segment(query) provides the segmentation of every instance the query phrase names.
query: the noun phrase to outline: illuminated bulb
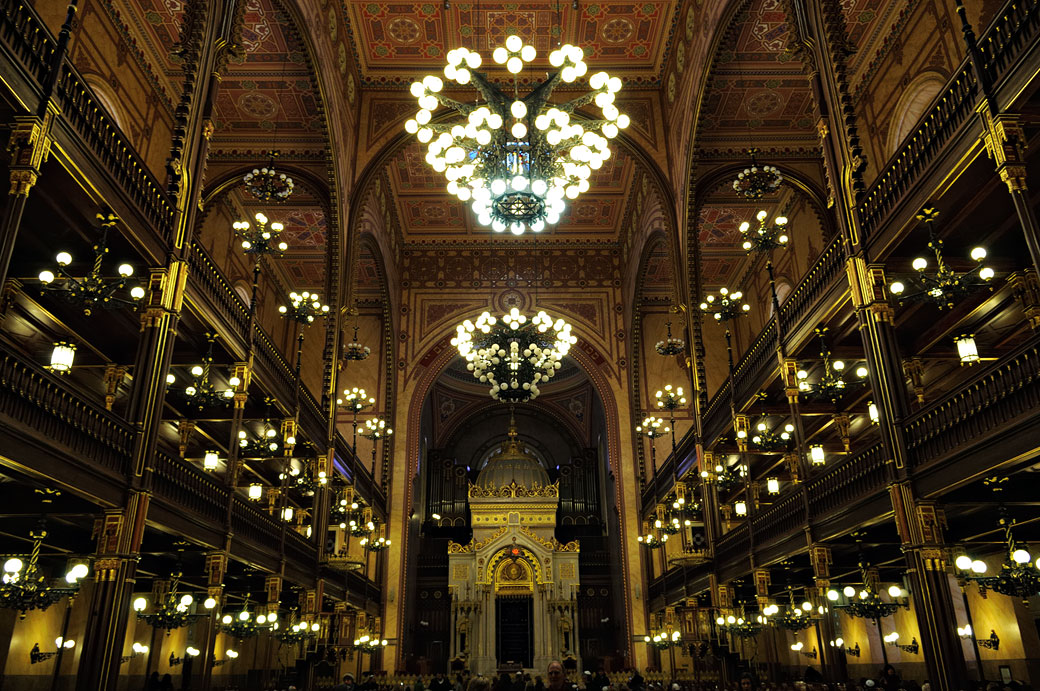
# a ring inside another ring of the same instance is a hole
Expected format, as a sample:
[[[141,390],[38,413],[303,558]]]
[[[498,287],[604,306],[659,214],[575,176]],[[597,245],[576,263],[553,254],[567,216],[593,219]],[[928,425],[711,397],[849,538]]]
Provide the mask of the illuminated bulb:
[[[893,585],[888,588],[888,594],[893,598],[897,598],[901,596],[901,588],[897,585]]]
[[[1030,554],[1026,550],[1022,549],[1016,549],[1012,554],[1012,559],[1015,563],[1020,564],[1024,564],[1030,562],[1032,559]]]

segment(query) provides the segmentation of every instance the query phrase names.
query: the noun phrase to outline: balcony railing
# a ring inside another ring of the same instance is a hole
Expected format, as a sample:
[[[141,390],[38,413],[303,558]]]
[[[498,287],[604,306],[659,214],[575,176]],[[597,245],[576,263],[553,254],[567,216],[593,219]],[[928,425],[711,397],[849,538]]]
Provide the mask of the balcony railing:
[[[209,524],[223,526],[225,522],[228,502],[228,488],[211,477],[189,464],[174,458],[160,451],[153,462],[152,490],[156,498],[166,500],[172,507],[196,514]]]
[[[964,449],[992,435],[993,431],[1005,428],[1021,417],[1033,415],[1040,407],[1040,342],[1034,339],[1009,356],[981,371],[965,385],[912,416],[905,425],[910,467],[918,467],[943,458],[955,451]]]
[[[984,68],[991,83],[997,84],[1017,59],[1027,50],[1034,46],[1040,31],[1040,3],[1036,0],[1015,0],[1006,5],[1004,10],[980,38],[979,46],[984,58]]]
[[[886,467],[881,443],[877,443],[849,457],[821,476],[807,482],[807,490],[810,516],[815,520],[829,515],[849,506],[855,501],[882,488],[887,484]]]
[[[30,6],[20,0],[0,0],[0,38],[16,60],[21,64],[38,84],[42,83],[48,73],[55,47],[55,43],[47,30]]]
[[[95,464],[120,477],[126,477],[130,472],[130,451],[133,447],[133,433],[129,425],[99,405],[85,401],[69,382],[52,374],[20,353],[11,345],[0,341],[0,413],[8,417],[11,423],[31,431],[40,438],[67,451],[74,457]]]

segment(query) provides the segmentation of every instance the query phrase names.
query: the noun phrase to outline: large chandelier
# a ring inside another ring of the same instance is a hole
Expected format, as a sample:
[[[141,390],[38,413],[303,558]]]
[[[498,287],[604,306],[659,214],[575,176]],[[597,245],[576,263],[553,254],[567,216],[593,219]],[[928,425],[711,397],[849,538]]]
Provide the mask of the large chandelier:
[[[783,177],[777,168],[773,166],[759,164],[756,159],[758,148],[750,148],[748,152],[750,159],[750,164],[740,172],[732,182],[733,189],[743,196],[749,199],[758,199],[769,193],[776,191],[783,181]]]
[[[265,615],[249,611],[249,601],[248,596],[243,605],[242,610],[234,614],[228,613],[222,616],[219,627],[222,631],[240,641],[253,637],[263,630],[274,628],[277,623],[277,613],[273,611]]]
[[[127,281],[134,273],[133,266],[127,263],[120,264],[117,268],[118,277],[106,278],[102,271],[102,263],[109,250],[107,246],[107,237],[110,230],[115,227],[119,219],[114,213],[96,214],[101,230],[101,236],[93,247],[94,255],[89,275],[78,279],[65,269],[74,261],[72,255],[66,251],[60,251],[56,256],[57,274],[50,270],[40,271],[39,278],[44,292],[53,293],[71,304],[81,307],[85,316],[90,316],[96,307],[115,308],[138,305],[145,295],[145,288],[139,285],[133,286],[128,292],[124,291]]]
[[[767,605],[763,610],[764,620],[775,627],[782,628],[792,631],[800,631],[812,625],[812,604],[808,601],[803,601],[800,606],[795,604],[793,590],[788,586],[788,605],[782,609],[776,604]]]
[[[65,585],[57,587],[47,584],[47,578],[41,573],[38,563],[43,542],[47,534],[45,527],[41,524],[29,532],[33,542],[32,552],[25,564],[20,557],[10,557],[3,563],[3,575],[0,584],[0,607],[20,611],[20,618],[24,619],[28,610],[45,610],[64,597],[77,595],[80,586],[80,582],[89,572],[86,564],[80,563],[73,565],[65,575]]]
[[[266,167],[255,168],[245,174],[243,178],[243,183],[252,196],[261,202],[283,201],[293,194],[294,180],[285,173],[278,173],[273,162],[277,155],[276,151],[269,152],[270,160]]]
[[[808,370],[799,369],[796,375],[799,389],[811,400],[821,401],[826,400],[836,404],[848,393],[866,385],[869,373],[867,367],[861,363],[854,368],[855,378],[848,376],[850,368],[844,360],[831,358],[832,353],[826,338],[827,327],[817,327],[814,332],[820,340],[821,348],[820,355],[823,364],[821,375],[817,381],[810,383]]]
[[[522,99],[515,91],[509,96],[477,69],[483,63],[480,55],[463,47],[448,52],[444,77],[461,85],[472,84],[486,103],[473,106],[442,95],[443,80],[430,74],[410,87],[421,108],[414,119],[406,121],[405,129],[427,147],[426,161],[448,180],[447,190],[461,201],[470,203],[481,224],[503,233],[507,228],[516,236],[528,229],[538,233],[548,224],[558,223],[567,201],[589,190],[589,177],[610,155],[609,141],[630,123],[613,102],[623,82],[601,71],[589,76],[590,92],[564,103],[549,104],[552,92],[560,82],[571,83],[588,72],[582,49],[567,43],[549,54],[549,63],[556,71]],[[493,60],[514,76],[536,58],[536,49],[514,34],[492,53]],[[433,113],[440,104],[464,116],[464,121],[432,123]],[[603,119],[571,121],[575,110],[595,102]]]
[[[474,322],[467,319],[457,327],[457,336],[450,341],[467,361],[467,369],[480,381],[491,385],[489,393],[495,399],[503,402],[516,403],[532,400],[540,393],[538,384],[551,378],[561,366],[562,359],[577,340],[571,333],[571,326],[562,319],[554,320],[543,310],[530,319],[514,307],[499,320],[485,311]]]
[[[901,608],[909,608],[909,602],[905,599],[903,590],[897,585],[890,586],[887,590],[890,600],[886,601],[882,599],[876,576],[871,576],[866,565],[861,562],[860,567],[864,584],[862,588],[858,590],[850,585],[844,587],[840,594],[836,589],[829,589],[826,596],[833,603],[832,607],[843,611],[851,616],[878,621],[893,614]]]
[[[956,272],[946,263],[942,254],[943,243],[934,232],[934,221],[939,212],[932,208],[925,208],[915,217],[925,223],[929,234],[929,246],[933,251],[936,262],[935,273],[928,273],[928,259],[919,256],[913,260],[912,267],[917,273],[916,277],[909,277],[901,281],[895,281],[888,287],[900,302],[931,301],[940,309],[952,308],[958,299],[962,298],[984,287],[992,288],[990,282],[995,274],[993,269],[982,264],[988,254],[982,246],[971,249],[970,258],[977,263],[974,268],[964,272]]]
[[[188,610],[195,601],[191,594],[177,595],[181,573],[173,574],[169,591],[154,603],[155,607],[152,612],[146,612],[148,605],[147,599],[143,597],[136,598],[133,603],[133,608],[139,619],[143,619],[151,627],[168,631],[186,626],[196,619],[204,615],[200,613],[193,613]],[[208,597],[203,605],[208,609],[212,609],[216,604],[215,600]]]
[[[1034,563],[1032,554],[1024,548],[1022,543],[1016,542],[1012,532],[1014,521],[1008,514],[1005,507],[1001,505],[999,521],[1004,530],[1005,558],[998,575],[986,576],[987,564],[983,561],[964,554],[958,556],[954,564],[966,580],[974,581],[983,593],[987,589],[991,589],[1003,595],[1020,598],[1024,601],[1028,598],[1040,593],[1040,558]]]

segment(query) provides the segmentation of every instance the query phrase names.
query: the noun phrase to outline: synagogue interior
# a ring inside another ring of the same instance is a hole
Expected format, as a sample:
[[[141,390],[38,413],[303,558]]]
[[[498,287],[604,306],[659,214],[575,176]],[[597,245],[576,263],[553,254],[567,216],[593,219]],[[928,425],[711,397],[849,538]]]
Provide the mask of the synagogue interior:
[[[7,180],[0,224],[0,691],[264,690],[482,691],[661,690],[1017,691],[1040,683],[1040,363],[1040,1],[1015,0],[0,0],[0,172]]]

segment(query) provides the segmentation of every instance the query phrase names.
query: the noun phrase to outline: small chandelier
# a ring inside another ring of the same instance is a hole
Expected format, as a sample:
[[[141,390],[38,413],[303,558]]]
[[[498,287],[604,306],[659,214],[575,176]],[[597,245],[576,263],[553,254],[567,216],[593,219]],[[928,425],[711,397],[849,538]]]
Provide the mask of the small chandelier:
[[[303,621],[299,622],[295,622],[285,628],[278,631],[275,636],[282,645],[292,645],[316,637],[321,628],[319,622],[310,622]],[[290,616],[290,622],[295,618],[295,609]]]
[[[353,641],[353,645],[354,649],[359,650],[364,653],[373,653],[385,648],[388,644],[387,639],[381,639],[377,636],[366,633]]]
[[[312,496],[317,489],[327,485],[329,480],[326,472],[317,470],[316,465],[312,460],[305,460],[303,472],[293,467],[288,476],[292,479],[293,486],[307,496]],[[280,473],[280,480],[286,479],[285,473]]]
[[[562,359],[577,340],[571,333],[571,326],[562,319],[554,320],[543,310],[530,319],[514,307],[499,320],[484,311],[474,323],[468,319],[456,327],[457,335],[450,342],[467,361],[467,368],[479,382],[491,384],[489,394],[496,400],[509,403],[519,403],[534,399],[540,392],[538,384],[551,378],[562,365]]]
[[[195,600],[190,594],[184,594],[178,597],[177,591],[181,574],[176,572],[172,577],[169,590],[153,612],[145,613],[149,602],[143,597],[139,597],[133,601],[133,608],[139,618],[143,620],[153,628],[170,631],[187,625],[204,614],[189,613],[189,609]],[[207,599],[205,603],[206,608],[211,609],[216,604],[215,600]]]
[[[787,606],[781,611],[778,605],[772,604],[765,607],[762,611],[765,620],[775,627],[782,628],[792,631],[802,630],[812,625],[812,604],[808,601],[803,601],[800,606],[795,606],[793,590],[788,586],[789,601]]]
[[[255,255],[256,261],[259,261],[260,257],[268,255],[280,255],[288,249],[287,243],[280,240],[280,234],[284,227],[281,222],[272,222],[268,225],[269,218],[264,214],[259,212],[254,216],[258,226],[254,227],[247,221],[237,221],[233,222],[233,228],[241,239],[241,247],[245,253]]]
[[[243,178],[243,183],[252,196],[261,202],[278,202],[285,201],[294,191],[294,180],[284,173],[278,173],[273,162],[279,153],[275,151],[269,151],[270,161],[266,167],[255,168],[245,174]]]
[[[758,621],[754,621],[747,619],[742,607],[740,616],[732,614],[725,617],[720,615],[715,622],[722,630],[730,634],[743,639],[753,638],[761,632],[765,618],[759,614]]]
[[[782,215],[775,217],[771,223],[767,221],[768,213],[764,210],[759,210],[756,215],[758,226],[753,231],[749,222],[745,221],[740,224],[739,229],[744,239],[742,246],[747,253],[755,252],[762,253],[787,246],[789,239],[787,228],[788,219]]]
[[[664,533],[659,537],[650,532],[646,534],[637,536],[637,542],[651,549],[658,549],[664,546],[670,536],[666,533]]]
[[[1004,528],[1004,543],[1006,555],[999,574],[992,576],[986,576],[987,566],[985,562],[962,554],[956,558],[955,565],[965,579],[975,582],[983,594],[986,589],[991,589],[1000,594],[1025,600],[1040,593],[1040,557],[1033,562],[1033,556],[1019,543],[1015,541],[1013,534],[1014,521],[1008,514],[1003,504],[999,509],[1000,513],[999,523]]]
[[[845,602],[832,605],[835,609],[841,610],[854,617],[877,620],[893,615],[901,607],[909,609],[909,602],[902,598],[904,594],[901,588],[897,585],[890,586],[887,591],[891,601],[883,600],[877,588],[876,577],[869,577],[865,562],[861,562],[860,566],[864,587],[858,590],[850,585],[844,587],[841,593],[834,589],[827,591],[827,598],[833,603],[839,603],[844,595]]]
[[[313,323],[316,318],[327,314],[330,309],[328,305],[322,303],[317,293],[311,293],[306,290],[301,293],[291,292],[289,296],[290,304],[279,306],[279,313],[305,326]]]
[[[926,273],[929,261],[923,257],[914,258],[912,268],[918,272],[918,276],[890,283],[889,291],[901,302],[932,301],[939,309],[952,308],[956,301],[984,287],[991,287],[990,281],[996,275],[993,269],[982,264],[987,254],[985,248],[977,247],[971,250],[970,257],[977,263],[974,268],[966,272],[956,272],[947,265],[942,255],[943,241],[936,236],[933,225],[938,213],[934,208],[925,208],[915,217],[925,223],[929,234],[929,246],[935,255],[936,269],[934,273]]]
[[[681,636],[681,632],[677,630],[666,630],[659,632],[654,632],[650,635],[644,635],[643,641],[657,650],[665,650],[675,646],[682,646]]]
[[[733,189],[747,199],[758,199],[769,193],[775,192],[783,181],[783,177],[777,168],[773,166],[759,164],[756,159],[756,155],[760,151],[756,148],[749,148],[748,153],[751,160],[749,166],[743,169],[732,182]]]
[[[271,612],[267,614],[256,614],[249,611],[249,597],[246,598],[242,610],[235,614],[228,613],[222,616],[219,627],[222,631],[240,641],[256,636],[262,630],[273,628],[277,625],[277,612]]]
[[[808,372],[804,369],[800,369],[796,374],[799,390],[805,393],[806,397],[811,400],[827,400],[836,405],[848,392],[856,390],[865,384],[869,373],[865,365],[858,365],[854,371],[856,379],[847,378],[847,363],[843,360],[832,360],[830,351],[825,335],[827,327],[819,327],[814,331],[820,340],[821,346],[820,356],[823,362],[822,375],[818,381],[810,383],[808,379]]]
[[[779,434],[776,430],[780,428],[771,428],[763,417],[756,425],[754,433],[751,437],[751,441],[760,451],[771,452],[781,451],[787,449],[794,429],[793,425],[789,423],[785,424]]]
[[[230,387],[219,391],[211,381],[210,376],[215,338],[215,334],[207,334],[208,347],[201,364],[193,366],[190,371],[194,381],[180,392],[189,406],[201,410],[212,407],[225,406],[234,396],[236,387],[241,383],[238,377],[232,376],[229,380]],[[166,379],[167,385],[172,385],[176,383],[176,376],[168,372]]]
[[[717,298],[714,294],[708,294],[700,306],[701,311],[712,314],[715,320],[724,323],[743,315],[750,310],[750,305],[742,300],[742,291],[731,291],[725,287],[721,287]]]
[[[293,447],[296,443],[296,438],[292,436],[281,439],[278,431],[271,422],[268,416],[270,406],[275,400],[268,397],[265,401],[265,417],[263,423],[263,433],[258,437],[250,437],[245,430],[239,430],[238,435],[241,458],[269,458],[277,455],[283,447]]]
[[[461,85],[472,84],[487,103],[476,107],[442,95],[443,81],[432,74],[410,85],[421,109],[414,118],[406,122],[405,129],[427,147],[426,162],[448,179],[447,190],[463,202],[469,202],[481,225],[519,235],[528,229],[538,233],[548,224],[557,223],[569,200],[589,190],[588,178],[611,154],[609,143],[630,121],[613,103],[623,82],[600,71],[589,77],[590,93],[555,106],[547,102],[559,81],[570,83],[588,73],[582,49],[567,43],[548,55],[550,64],[557,71],[525,97],[509,96],[477,69],[483,63],[480,55],[463,47],[448,52],[444,76]],[[513,34],[493,52],[493,59],[515,76],[536,57],[536,49]],[[439,104],[454,110],[466,119],[460,122],[431,124],[431,118]],[[602,119],[572,122],[573,111],[594,102],[602,113]]]
[[[657,353],[663,356],[672,356],[680,354],[685,351],[685,342],[682,338],[672,337],[671,324],[671,320],[666,323],[667,334],[666,339],[655,344],[655,349]]]
[[[55,343],[51,354],[50,363],[44,367],[52,372],[61,375],[68,374],[72,369],[74,362],[76,350],[76,344],[66,341],[60,341]]]
[[[743,478],[743,467],[739,466],[735,469],[725,465],[717,464],[714,469],[714,479],[720,490],[727,491],[733,488],[742,482]],[[707,480],[711,479],[712,473],[704,469],[701,473],[701,478]]]
[[[65,585],[57,587],[47,585],[47,578],[40,572],[38,563],[43,541],[48,534],[42,523],[29,532],[33,542],[32,552],[26,564],[20,557],[10,557],[3,563],[3,574],[0,586],[0,607],[19,611],[19,618],[24,619],[28,611],[35,610],[43,611],[64,597],[78,594],[81,580],[89,574],[87,564],[80,563],[73,565],[65,575]]]
[[[653,416],[649,416],[644,419],[640,425],[636,427],[636,431],[650,438],[652,441],[667,434],[672,430],[666,425],[664,425],[664,419]]]
[[[101,237],[93,247],[94,259],[90,273],[85,278],[75,278],[66,269],[73,261],[72,255],[65,250],[56,254],[57,274],[50,270],[41,271],[38,277],[42,285],[42,292],[55,294],[71,304],[82,307],[84,315],[90,316],[95,307],[115,308],[138,305],[145,295],[145,289],[141,286],[133,286],[125,298],[120,293],[126,286],[126,281],[134,272],[133,266],[125,262],[117,267],[118,278],[105,278],[102,273],[101,266],[108,251],[106,244],[109,230],[117,224],[118,218],[114,213],[96,215],[101,227]]]
[[[392,541],[382,536],[375,538],[370,534],[359,541],[362,547],[373,552],[380,552],[389,549]],[[372,529],[371,532],[374,533],[379,527],[370,521],[369,525]]]
[[[353,387],[352,389],[344,390],[342,399],[337,399],[337,404],[342,405],[352,413],[352,428],[353,432],[352,443],[352,450],[357,451],[357,445],[358,415],[359,413],[375,404],[375,398],[368,396],[365,388]]]
[[[385,420],[380,417],[375,417],[365,421],[364,428],[360,429],[360,434],[367,439],[372,440],[376,440],[385,437],[391,436],[393,432],[392,428],[387,427]]]
[[[367,359],[371,352],[370,347],[358,343],[358,332],[359,328],[356,320],[353,329],[353,340],[345,345],[343,359],[350,361],[361,361]]]

